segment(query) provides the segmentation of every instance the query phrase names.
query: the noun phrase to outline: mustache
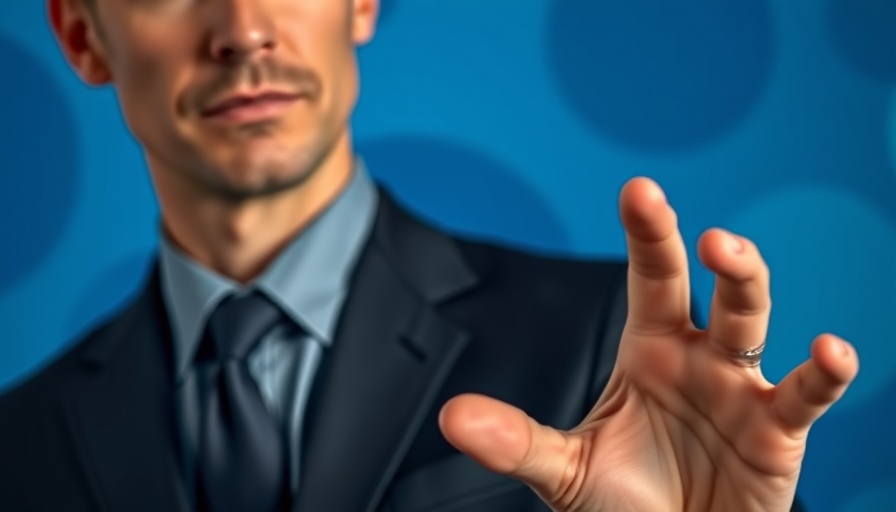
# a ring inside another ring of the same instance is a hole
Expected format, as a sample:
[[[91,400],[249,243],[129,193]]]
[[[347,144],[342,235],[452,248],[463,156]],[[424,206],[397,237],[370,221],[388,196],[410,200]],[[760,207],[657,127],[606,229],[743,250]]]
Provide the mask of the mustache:
[[[221,69],[207,81],[197,86],[194,93],[188,96],[194,99],[191,103],[198,106],[200,112],[210,107],[213,103],[242,86],[253,89],[259,88],[263,85],[285,86],[292,93],[301,94],[313,101],[320,97],[323,88],[321,79],[313,70],[303,67],[285,64],[271,59],[264,59]]]

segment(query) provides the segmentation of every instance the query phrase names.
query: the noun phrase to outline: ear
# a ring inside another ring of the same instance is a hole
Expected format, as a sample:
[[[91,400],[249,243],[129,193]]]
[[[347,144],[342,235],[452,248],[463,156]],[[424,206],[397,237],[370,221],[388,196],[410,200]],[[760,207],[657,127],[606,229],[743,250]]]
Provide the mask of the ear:
[[[92,85],[102,85],[110,82],[113,77],[107,63],[105,50],[102,44],[102,40],[99,36],[98,13],[94,11],[90,11],[84,0],[48,0],[47,5],[50,22],[58,43],[66,58],[85,83]]]
[[[374,37],[379,11],[379,0],[352,0],[353,7],[352,30],[352,37],[353,41],[356,46],[361,46],[369,42]]]

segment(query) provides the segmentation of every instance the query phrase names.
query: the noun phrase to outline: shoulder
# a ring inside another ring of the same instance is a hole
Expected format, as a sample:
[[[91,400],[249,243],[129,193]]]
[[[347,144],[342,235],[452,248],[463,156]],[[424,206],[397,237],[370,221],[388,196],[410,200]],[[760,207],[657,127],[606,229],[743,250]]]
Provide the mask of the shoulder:
[[[33,371],[0,394],[0,429],[9,422],[3,421],[14,416],[13,411],[18,415],[24,414],[29,417],[40,410],[45,409],[49,402],[54,402],[60,391],[68,388],[74,379],[78,379],[81,372],[83,355],[90,352],[91,348],[97,344],[111,328],[114,320],[95,329],[90,333],[65,347],[58,353],[51,356],[49,361]],[[23,416],[17,416],[20,421]]]
[[[5,463],[0,466],[0,509],[18,510],[23,506],[44,509],[59,509],[63,502],[71,504],[92,502],[86,486],[82,485],[83,469],[75,455],[77,447],[73,442],[78,436],[72,429],[74,418],[71,413],[85,382],[89,381],[93,373],[92,369],[84,364],[85,357],[106,339],[117,323],[113,320],[100,327],[66,348],[49,362],[13,387],[0,394],[0,452]],[[48,485],[55,490],[47,495],[44,488]]]
[[[480,325],[497,336],[513,334],[511,338],[516,345],[529,340],[540,347],[556,351],[565,349],[580,354],[598,347],[606,348],[605,357],[613,357],[627,312],[626,278],[628,265],[621,259],[585,259],[535,253],[492,243],[461,238],[453,239],[480,280],[476,291],[453,308],[449,304],[448,311],[460,310],[463,323]]]
[[[15,424],[22,425],[45,419],[47,414],[56,414],[67,393],[85,380],[92,372],[92,362],[93,356],[108,349],[121,334],[122,326],[128,322],[128,318],[133,315],[134,303],[125,306],[116,314],[73,342],[65,346],[56,354],[50,356],[49,360],[8,389],[0,393],[0,440],[5,439],[4,430]]]
[[[590,257],[554,254],[533,251],[446,231],[410,212],[393,199],[387,191],[381,190],[378,216],[373,236],[374,243],[385,250],[389,260],[401,264],[405,274],[426,267],[446,271],[448,262],[458,261],[452,255],[456,254],[466,267],[476,276],[480,286],[493,291],[526,290],[518,296],[547,303],[592,300],[618,293],[625,285],[627,263],[623,257]]]
[[[10,503],[44,503],[42,509],[58,509],[58,502],[68,500],[75,503],[90,500],[80,479],[83,469],[76,454],[79,431],[76,411],[85,392],[96,382],[101,368],[97,356],[127,344],[119,342],[129,339],[124,333],[129,330],[127,324],[135,309],[132,305],[53,357],[51,361],[11,388],[0,394],[0,449],[5,463],[0,465],[0,482],[7,482],[0,489],[0,509],[6,510]],[[48,483],[59,492],[49,495],[40,495],[40,486]]]
[[[601,290],[616,289],[624,284],[627,267],[626,261],[621,258],[600,258],[542,253],[520,248],[515,248],[484,241],[460,237],[453,237],[456,243],[478,275],[482,276],[486,282],[493,282],[497,284],[524,284],[534,292],[546,293],[548,298],[552,298],[554,292],[572,293],[576,295],[593,295]]]

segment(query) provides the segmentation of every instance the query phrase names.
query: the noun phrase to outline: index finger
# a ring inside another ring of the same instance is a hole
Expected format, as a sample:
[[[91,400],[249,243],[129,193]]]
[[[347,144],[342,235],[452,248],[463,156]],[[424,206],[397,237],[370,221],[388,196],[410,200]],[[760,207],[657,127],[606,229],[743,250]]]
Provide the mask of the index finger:
[[[624,186],[620,194],[620,215],[625,229],[629,260],[628,281],[629,314],[627,328],[645,334],[676,332],[690,324],[690,295],[687,254],[677,223],[677,217],[658,184],[647,178],[639,177],[631,180]]]

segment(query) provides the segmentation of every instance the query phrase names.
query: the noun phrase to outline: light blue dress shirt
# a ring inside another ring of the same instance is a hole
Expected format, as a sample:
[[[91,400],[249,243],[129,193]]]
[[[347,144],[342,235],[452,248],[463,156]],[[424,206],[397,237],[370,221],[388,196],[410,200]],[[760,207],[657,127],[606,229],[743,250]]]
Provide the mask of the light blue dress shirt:
[[[377,191],[359,158],[350,182],[333,203],[293,240],[257,279],[244,286],[200,265],[163,237],[160,254],[161,289],[173,333],[177,407],[187,491],[195,504],[195,475],[199,430],[199,380],[192,364],[209,316],[224,298],[257,290],[277,305],[297,325],[280,325],[267,334],[249,356],[249,369],[269,410],[285,429],[290,456],[290,477],[293,493],[297,492],[300,470],[301,448],[300,444],[304,412],[314,375],[326,350],[332,343],[340,311],[347,294],[352,271],[372,228],[378,201]]]

